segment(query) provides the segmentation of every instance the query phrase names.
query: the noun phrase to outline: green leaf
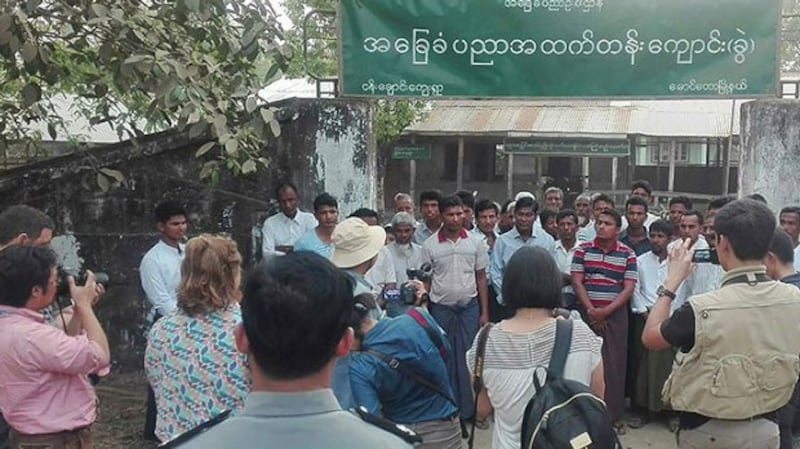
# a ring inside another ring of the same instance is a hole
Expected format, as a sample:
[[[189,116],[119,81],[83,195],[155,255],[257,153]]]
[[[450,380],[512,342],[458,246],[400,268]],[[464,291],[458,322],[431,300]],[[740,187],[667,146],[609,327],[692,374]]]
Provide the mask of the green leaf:
[[[215,142],[211,141],[206,143],[199,148],[195,153],[195,157],[199,158],[207,153],[215,146]]]
[[[257,166],[255,160],[251,159],[249,159],[242,165],[241,170],[243,174],[247,174],[255,172],[257,170]]]
[[[27,40],[22,47],[21,53],[23,58],[23,62],[29,63],[34,62],[38,54],[38,49],[37,45],[33,42]]]
[[[260,111],[261,116],[265,124],[270,124],[274,119],[274,114],[272,110],[267,108],[262,108]]]
[[[257,107],[257,102],[256,98],[251,96],[246,101],[246,110],[248,113],[252,113]]]
[[[55,125],[52,123],[48,123],[47,126],[48,133],[52,140],[56,140],[57,136],[57,131]]]
[[[232,138],[228,140],[225,144],[225,148],[226,152],[229,156],[235,156],[238,152],[238,145],[239,143],[237,139]]]
[[[107,17],[109,14],[109,10],[105,5],[95,3],[97,4],[93,4],[91,8],[95,15],[100,18]]]
[[[119,183],[122,183],[125,179],[125,177],[123,173],[117,170],[115,170],[107,168],[100,168],[99,171],[105,175],[113,179]]]
[[[123,63],[128,65],[137,64],[142,62],[151,61],[152,59],[153,58],[149,55],[132,55],[125,59]]]
[[[43,46],[39,48],[39,56],[43,64],[48,65],[50,64],[52,56],[52,52],[48,47],[44,46]]]
[[[98,173],[96,178],[98,186],[102,192],[108,192],[110,188],[110,185],[109,178],[105,175],[101,173]]]
[[[22,91],[22,97],[25,107],[29,107],[40,100],[42,95],[41,89],[39,85],[33,82],[31,82],[24,87]]]
[[[204,134],[206,130],[208,125],[205,121],[201,120],[191,125],[189,131],[189,138],[194,139]]]
[[[279,123],[275,120],[274,120],[269,123],[272,134],[277,138],[280,137],[281,133],[281,128]]]

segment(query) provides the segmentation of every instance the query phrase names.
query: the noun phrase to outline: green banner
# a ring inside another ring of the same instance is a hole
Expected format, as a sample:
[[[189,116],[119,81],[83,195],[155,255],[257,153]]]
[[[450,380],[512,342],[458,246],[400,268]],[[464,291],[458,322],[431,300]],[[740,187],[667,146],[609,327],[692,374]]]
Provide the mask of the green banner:
[[[419,97],[557,97],[716,98],[777,96],[780,0],[340,0],[340,75],[342,96]]]
[[[535,142],[505,143],[503,146],[504,151],[508,153],[554,156],[625,157],[630,155],[630,149],[628,141],[608,142],[583,142],[549,141],[537,141]]]
[[[392,159],[407,160],[427,160],[431,159],[431,149],[427,146],[401,146],[393,148]]]

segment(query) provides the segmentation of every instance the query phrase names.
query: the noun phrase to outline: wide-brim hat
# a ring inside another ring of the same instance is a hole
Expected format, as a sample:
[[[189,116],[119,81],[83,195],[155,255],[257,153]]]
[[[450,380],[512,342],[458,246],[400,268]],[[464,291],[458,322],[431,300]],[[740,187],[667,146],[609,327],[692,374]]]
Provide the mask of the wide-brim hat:
[[[381,226],[370,226],[359,218],[353,217],[345,220],[338,224],[334,230],[332,237],[334,248],[331,260],[338,268],[348,268],[355,267],[377,256],[381,248],[385,245],[386,233]]]

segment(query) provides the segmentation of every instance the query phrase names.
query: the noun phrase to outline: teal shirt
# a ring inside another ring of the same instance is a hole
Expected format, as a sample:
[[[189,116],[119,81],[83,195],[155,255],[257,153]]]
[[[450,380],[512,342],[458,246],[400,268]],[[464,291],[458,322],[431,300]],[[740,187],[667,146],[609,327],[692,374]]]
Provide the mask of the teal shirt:
[[[326,243],[321,240],[317,234],[316,229],[311,229],[304,234],[294,243],[294,252],[303,251],[308,251],[316,253],[323,257],[330,259],[332,255],[334,246],[332,242]]]

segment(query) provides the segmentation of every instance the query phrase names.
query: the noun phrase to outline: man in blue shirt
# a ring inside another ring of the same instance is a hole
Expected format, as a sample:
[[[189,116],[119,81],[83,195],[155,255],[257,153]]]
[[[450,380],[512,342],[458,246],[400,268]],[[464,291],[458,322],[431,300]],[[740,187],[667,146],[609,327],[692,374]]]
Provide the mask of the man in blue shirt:
[[[445,359],[450,357],[451,348],[444,333],[430,314],[422,308],[411,309],[407,314],[377,321],[370,317],[369,311],[374,307],[374,302],[364,296],[355,298],[357,303],[352,314],[351,326],[355,331],[355,339],[351,348],[350,380],[355,404],[366,408],[370,413],[379,414],[393,422],[402,424],[414,430],[424,441],[417,449],[453,448],[461,446],[461,434],[458,416],[458,409],[455,405]],[[408,281],[416,285],[418,298],[425,294],[424,285],[419,281]],[[390,365],[391,359],[398,360],[402,367],[398,369]],[[412,372],[416,379],[407,373]]]
[[[490,277],[496,293],[498,303],[503,304],[502,295],[502,280],[505,268],[513,255],[518,249],[527,246],[540,246],[552,253],[555,249],[555,240],[541,228],[534,226],[538,210],[538,203],[533,199],[526,196],[517,201],[514,210],[514,228],[498,237],[492,252],[490,270]]]
[[[318,223],[316,227],[308,231],[297,240],[294,245],[294,251],[309,251],[314,252],[326,258],[330,259],[334,249],[332,234],[338,222],[338,202],[334,197],[327,193],[322,193],[315,198],[314,203],[314,215]]]

